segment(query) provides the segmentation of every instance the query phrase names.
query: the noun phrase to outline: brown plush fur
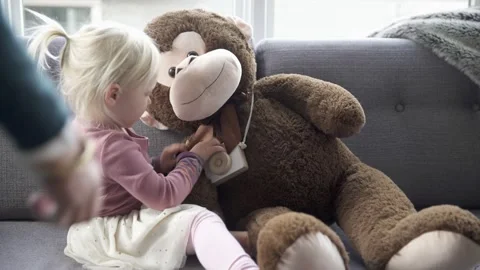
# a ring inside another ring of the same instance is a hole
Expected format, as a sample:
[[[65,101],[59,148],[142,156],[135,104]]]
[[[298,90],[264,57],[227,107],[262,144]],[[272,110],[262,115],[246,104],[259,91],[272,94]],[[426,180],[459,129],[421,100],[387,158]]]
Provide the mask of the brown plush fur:
[[[235,25],[215,14],[198,10],[191,10],[168,13],[157,18],[148,24],[145,31],[157,42],[161,51],[169,50],[172,42],[180,33],[193,30],[202,36],[209,50],[220,48],[228,49],[236,55],[242,64],[243,72],[241,82],[233,99],[237,107],[242,137],[250,106],[245,94],[253,90],[255,94],[254,110],[245,153],[250,167],[248,171],[218,187],[218,192],[203,175],[187,200],[188,203],[197,203],[222,214],[229,228],[238,230],[248,228],[250,237],[257,249],[257,257],[262,269],[273,269],[284,250],[300,236],[309,232],[323,232],[335,243],[347,263],[348,259],[343,245],[338,238],[327,226],[336,221],[345,232],[364,260],[369,269],[383,269],[391,257],[414,238],[425,232],[440,229],[460,233],[480,244],[480,221],[471,214],[457,207],[447,206],[433,207],[417,213],[412,204],[400,189],[383,173],[362,163],[339,138],[351,136],[359,132],[366,122],[362,107],[352,94],[338,85],[306,76],[294,74],[284,74],[272,76],[255,81],[255,60],[254,55],[245,38]],[[196,130],[200,122],[185,123],[175,117],[168,99],[168,88],[160,85],[153,92],[151,106],[147,109],[156,119],[175,130],[188,133]],[[290,210],[304,214],[289,214]]]

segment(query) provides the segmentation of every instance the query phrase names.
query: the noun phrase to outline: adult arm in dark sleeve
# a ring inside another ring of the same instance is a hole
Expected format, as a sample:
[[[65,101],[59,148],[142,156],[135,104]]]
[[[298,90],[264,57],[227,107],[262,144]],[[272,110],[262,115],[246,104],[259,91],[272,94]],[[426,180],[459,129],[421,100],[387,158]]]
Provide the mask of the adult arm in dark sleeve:
[[[65,128],[68,117],[68,112],[65,105],[56,95],[53,82],[46,76],[41,74],[37,69],[33,61],[26,52],[26,45],[22,45],[20,41],[14,35],[1,10],[0,11],[0,34],[1,38],[0,47],[0,122],[6,129],[9,134],[22,152],[29,152],[38,148],[55,139],[62,131]]]
[[[22,156],[26,159],[28,165],[37,172],[45,174],[44,181],[47,193],[37,193],[30,196],[29,203],[36,216],[54,221],[67,227],[74,223],[85,221],[97,215],[101,202],[101,173],[96,160],[92,158],[92,151],[87,151],[88,145],[84,144],[87,138],[76,129],[68,119],[68,110],[62,100],[57,96],[53,83],[46,75],[42,75],[36,68],[34,62],[27,53],[26,46],[21,44],[15,37],[0,10],[0,124],[4,126],[18,147]]]

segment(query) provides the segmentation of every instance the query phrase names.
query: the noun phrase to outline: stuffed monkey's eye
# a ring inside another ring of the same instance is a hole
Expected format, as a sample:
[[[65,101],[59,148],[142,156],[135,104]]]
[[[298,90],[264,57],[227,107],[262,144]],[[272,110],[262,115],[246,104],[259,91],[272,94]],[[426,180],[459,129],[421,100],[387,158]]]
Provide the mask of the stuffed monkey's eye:
[[[176,70],[176,68],[174,67],[170,67],[168,71],[168,73],[171,78],[175,78]]]
[[[194,51],[190,51],[189,53],[188,51],[187,57],[192,56],[198,56],[199,54],[198,53]]]

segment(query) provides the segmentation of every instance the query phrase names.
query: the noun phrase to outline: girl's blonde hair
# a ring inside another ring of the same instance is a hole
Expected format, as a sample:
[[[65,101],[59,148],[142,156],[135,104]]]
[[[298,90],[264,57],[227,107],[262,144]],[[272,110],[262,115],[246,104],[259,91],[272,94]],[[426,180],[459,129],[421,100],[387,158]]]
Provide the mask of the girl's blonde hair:
[[[149,87],[155,83],[159,66],[159,54],[153,40],[141,31],[125,25],[109,22],[87,25],[74,34],[69,35],[61,25],[48,17],[30,10],[29,11],[46,23],[31,29],[33,34],[29,41],[28,52],[38,60],[39,67],[48,70],[47,57],[58,60],[60,64],[60,90],[76,115],[86,119],[95,120],[105,116],[104,98],[110,84],[117,83],[123,91],[128,90]],[[65,38],[66,42],[58,57],[53,56],[48,50],[48,46],[51,41],[59,37]]]

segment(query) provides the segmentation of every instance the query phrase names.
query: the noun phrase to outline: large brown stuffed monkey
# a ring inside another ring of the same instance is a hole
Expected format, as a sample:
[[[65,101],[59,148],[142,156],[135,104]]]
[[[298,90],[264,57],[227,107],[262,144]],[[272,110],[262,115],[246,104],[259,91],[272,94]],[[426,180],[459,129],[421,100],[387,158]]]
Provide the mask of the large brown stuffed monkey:
[[[354,96],[338,85],[303,75],[285,74],[270,76],[257,81],[255,77],[256,67],[254,54],[248,42],[251,28],[240,20],[230,19],[203,10],[183,10],[162,15],[151,21],[144,30],[158,43],[163,68],[158,71],[159,83],[152,95],[152,102],[146,111],[153,119],[171,129],[191,134],[202,124],[212,126],[215,135],[224,142],[229,153],[237,146],[245,134],[253,97],[253,112],[246,141],[245,154],[249,169],[215,188],[204,175],[186,202],[202,205],[221,214],[231,230],[247,229],[251,243],[256,249],[256,256],[261,269],[348,269],[348,256],[340,239],[328,225],[336,222],[342,228],[362,257],[369,269],[440,269],[459,270],[468,269],[480,261],[480,220],[469,212],[452,205],[436,206],[417,212],[405,194],[382,172],[361,162],[340,139],[359,133],[365,122],[364,110]]]

